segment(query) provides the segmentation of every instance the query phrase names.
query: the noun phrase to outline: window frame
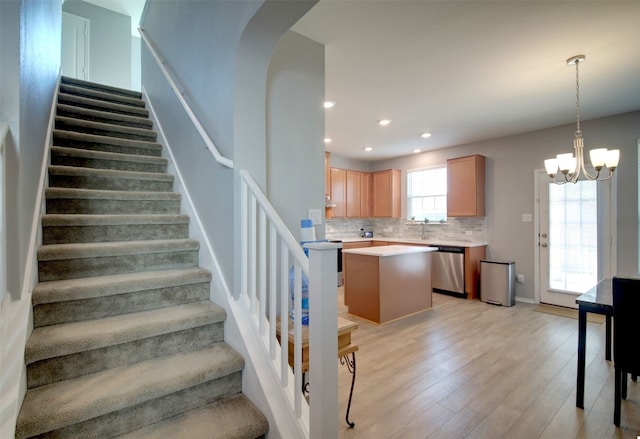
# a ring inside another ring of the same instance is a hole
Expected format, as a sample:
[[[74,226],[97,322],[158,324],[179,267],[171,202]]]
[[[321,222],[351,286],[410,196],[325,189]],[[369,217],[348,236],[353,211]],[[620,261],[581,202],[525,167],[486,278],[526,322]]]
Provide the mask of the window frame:
[[[445,162],[444,164],[428,166],[419,168],[409,169],[406,172],[406,216],[408,220],[424,221],[425,218],[417,218],[415,214],[412,211],[412,200],[416,198],[434,198],[434,205],[436,197],[444,197],[444,205],[442,215],[437,215],[430,219],[428,214],[426,217],[429,221],[436,221],[447,222],[447,217],[446,204],[448,194],[447,187],[447,166]],[[444,194],[433,194],[422,196],[411,196],[411,178],[412,174],[423,172],[428,172],[430,171],[444,171],[444,175],[442,183],[442,187],[444,188]]]

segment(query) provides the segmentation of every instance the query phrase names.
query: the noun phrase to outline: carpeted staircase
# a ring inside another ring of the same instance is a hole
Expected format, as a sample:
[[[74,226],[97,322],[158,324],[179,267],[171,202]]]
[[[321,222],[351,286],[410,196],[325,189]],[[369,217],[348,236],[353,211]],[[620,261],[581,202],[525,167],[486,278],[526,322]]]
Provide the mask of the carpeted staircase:
[[[32,294],[34,330],[26,345],[27,391],[17,423],[16,437],[77,438],[261,438],[268,432],[268,421],[242,393],[243,358],[224,342],[225,311],[209,300],[211,273],[198,267],[199,243],[188,238],[189,217],[180,214],[180,195],[172,192],[173,177],[166,173],[167,166],[140,93],[64,78],[60,86],[46,200],[46,214],[42,218],[43,245],[38,252],[39,282]]]

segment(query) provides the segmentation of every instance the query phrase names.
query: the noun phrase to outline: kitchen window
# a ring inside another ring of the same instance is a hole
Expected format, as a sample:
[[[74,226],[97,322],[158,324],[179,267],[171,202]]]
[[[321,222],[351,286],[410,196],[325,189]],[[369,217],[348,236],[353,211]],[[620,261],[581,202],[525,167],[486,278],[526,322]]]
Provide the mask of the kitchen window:
[[[430,221],[446,221],[447,217],[447,171],[446,166],[443,166],[407,171],[407,215],[408,219],[413,219],[417,221],[423,221],[427,219]]]

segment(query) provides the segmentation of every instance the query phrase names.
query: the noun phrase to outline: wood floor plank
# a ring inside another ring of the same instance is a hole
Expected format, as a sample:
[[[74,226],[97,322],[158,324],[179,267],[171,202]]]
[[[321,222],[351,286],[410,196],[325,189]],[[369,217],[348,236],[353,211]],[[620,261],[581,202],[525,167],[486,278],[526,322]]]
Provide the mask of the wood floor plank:
[[[379,326],[349,314],[342,301],[342,288],[337,298],[340,316],[356,322],[359,327],[352,335],[353,342],[359,345],[356,382],[350,417],[356,425],[351,430],[344,421],[351,376],[344,365],[339,368],[339,407],[341,419],[340,439],[433,438],[532,438],[569,439],[636,438],[640,433],[640,384],[629,381],[629,399],[623,402],[622,429],[613,426],[613,364],[604,359],[605,329],[603,324],[588,323],[585,395],[585,410],[575,408],[578,320],[533,311],[535,306],[518,302],[514,307],[501,307],[434,293],[432,310]]]

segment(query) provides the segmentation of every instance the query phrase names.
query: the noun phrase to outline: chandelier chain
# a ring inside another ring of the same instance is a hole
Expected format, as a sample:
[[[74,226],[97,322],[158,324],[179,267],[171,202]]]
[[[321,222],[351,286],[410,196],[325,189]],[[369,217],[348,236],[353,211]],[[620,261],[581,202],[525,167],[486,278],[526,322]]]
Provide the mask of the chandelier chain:
[[[582,137],[582,134],[580,124],[580,106],[579,83],[579,67],[580,61],[576,59],[575,63],[576,71],[576,107],[577,129],[575,133],[576,137]]]

